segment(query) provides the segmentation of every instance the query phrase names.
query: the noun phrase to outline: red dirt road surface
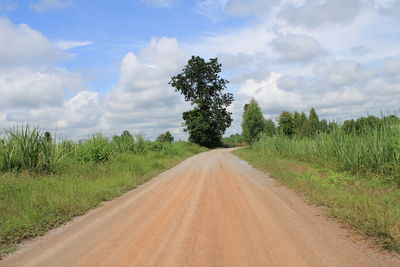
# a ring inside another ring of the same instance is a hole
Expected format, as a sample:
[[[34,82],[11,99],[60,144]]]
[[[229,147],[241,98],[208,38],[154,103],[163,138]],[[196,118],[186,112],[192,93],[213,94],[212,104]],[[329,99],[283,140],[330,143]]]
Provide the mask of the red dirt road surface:
[[[194,156],[136,189],[115,200],[105,203],[99,207],[46,235],[24,245],[16,252],[6,257],[0,262],[0,266],[187,266],[383,266],[400,266],[398,257],[368,247],[368,242],[354,241],[355,236],[339,224],[325,217],[320,209],[306,204],[302,198],[251,167],[245,162],[230,154],[230,149],[211,151]]]

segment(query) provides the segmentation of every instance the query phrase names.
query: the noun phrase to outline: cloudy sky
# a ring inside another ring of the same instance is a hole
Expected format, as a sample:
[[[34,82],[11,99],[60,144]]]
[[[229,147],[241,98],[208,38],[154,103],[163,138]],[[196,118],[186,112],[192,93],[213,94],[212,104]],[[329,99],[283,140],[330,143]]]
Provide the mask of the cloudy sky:
[[[83,1],[73,0],[0,0],[0,129],[27,122],[38,125],[45,129],[56,129],[59,136],[80,139],[100,131],[107,135],[119,134],[126,129],[152,138],[169,129],[177,138],[185,138],[181,126],[181,113],[191,107],[167,84],[171,76],[179,73],[191,55],[198,55],[205,58],[218,57],[224,66],[222,76],[230,81],[228,90],[234,93],[235,103],[230,107],[235,121],[226,134],[240,132],[242,106],[253,97],[258,101],[266,118],[275,118],[280,111],[307,111],[314,106],[321,117],[330,120],[342,120],[368,114],[380,115],[400,111],[400,0],[156,0]]]

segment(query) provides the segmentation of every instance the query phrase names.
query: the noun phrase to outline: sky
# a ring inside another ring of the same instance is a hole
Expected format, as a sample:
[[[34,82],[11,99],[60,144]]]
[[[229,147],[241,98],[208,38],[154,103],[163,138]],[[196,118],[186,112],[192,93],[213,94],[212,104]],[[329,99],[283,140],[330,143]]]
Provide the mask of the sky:
[[[235,101],[230,108],[234,121],[225,134],[241,133],[241,118],[244,105],[253,97],[259,104],[266,119],[276,119],[281,111],[308,111],[314,106],[321,119],[340,121],[361,116],[400,113],[400,0],[122,0],[116,1],[96,0],[0,0],[0,130],[29,122],[33,125],[39,125],[42,129],[56,131],[60,138],[84,139],[99,131],[109,137],[128,129],[132,133],[140,133],[151,139],[168,130],[178,139],[186,139],[182,126],[182,113],[191,108],[181,95],[168,85],[170,78],[180,72],[192,55],[200,56],[206,59],[217,57],[223,66],[222,77],[229,80],[227,91],[233,92]]]

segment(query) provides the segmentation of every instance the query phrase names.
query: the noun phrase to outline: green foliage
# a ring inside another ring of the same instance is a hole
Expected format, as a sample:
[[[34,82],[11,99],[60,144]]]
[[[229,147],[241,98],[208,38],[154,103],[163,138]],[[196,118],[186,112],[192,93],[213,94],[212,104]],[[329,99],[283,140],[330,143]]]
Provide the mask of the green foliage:
[[[225,147],[233,147],[242,146],[246,144],[246,142],[243,136],[244,135],[238,134],[233,134],[228,137],[224,137],[222,140]]]
[[[121,135],[121,138],[132,139],[133,138],[129,131],[128,130],[124,130]]]
[[[264,133],[268,136],[274,136],[272,135],[276,134],[276,129],[275,124],[270,118],[269,120],[265,120]]]
[[[343,124],[343,128],[347,134],[354,134],[359,135],[374,129],[385,127],[388,125],[394,125],[399,123],[399,119],[395,116],[391,115],[387,117],[383,117],[382,119],[369,115],[371,116],[358,118],[357,120],[351,119],[353,120],[346,120]]]
[[[155,142],[150,142],[147,144],[147,148],[146,149],[150,151],[162,151],[166,149],[167,145],[165,142],[161,142],[157,141]]]
[[[245,105],[244,110],[242,124],[242,134],[247,143],[251,144],[257,140],[261,133],[266,130],[266,123],[260,108],[257,102],[253,98],[249,103]]]
[[[293,118],[291,113],[285,111],[280,114],[278,119],[279,129],[283,134],[290,137],[291,136],[295,133],[295,126]]]
[[[320,132],[325,133],[329,131],[328,124],[327,120],[325,119],[321,120],[319,123],[319,127],[318,127]]]
[[[51,143],[53,139],[52,140],[52,136],[50,132],[46,131],[44,134],[44,138],[46,142]]]
[[[302,127],[304,122],[306,118],[302,119],[304,118],[296,111],[293,114],[293,118],[294,130],[295,134],[300,135],[301,133]],[[305,117],[305,114],[304,115]]]
[[[230,126],[232,121],[231,114],[226,109],[233,101],[233,94],[222,92],[226,88],[227,80],[220,78],[219,74],[221,70],[222,65],[218,62],[217,58],[211,59],[207,62],[201,57],[192,56],[180,74],[172,77],[170,83],[176,90],[184,95],[186,101],[190,101],[195,107],[191,110],[183,113],[185,131],[189,132],[189,140],[200,145],[208,147],[216,147],[221,145],[222,136],[226,129]]]
[[[114,152],[135,152],[136,148],[136,146],[134,138],[129,132],[130,131],[125,130],[121,135],[122,136],[113,136],[111,144]]]
[[[14,127],[5,131],[5,138],[0,145],[0,171],[16,171],[27,170],[34,173],[47,172],[54,172],[59,168],[68,153],[62,147],[55,143],[48,134],[43,135],[43,134],[38,127],[31,128],[28,124],[24,127]]]
[[[318,116],[314,108],[311,108],[308,119],[304,122],[303,127],[303,132],[304,136],[311,137],[315,137],[319,132],[320,128],[320,124]]]
[[[264,137],[254,144],[254,149],[262,151],[268,151],[287,158],[305,160],[303,161],[319,162],[322,164],[329,164],[340,170],[349,171],[355,173],[373,173],[381,176],[389,182],[400,185],[400,123],[394,124],[390,124],[377,128],[371,128],[368,132],[364,130],[363,134],[348,134],[345,128],[336,128],[330,132],[322,133],[312,138],[302,138],[295,136],[293,139],[286,135],[276,135],[272,137]]]
[[[156,141],[159,142],[169,142],[169,143],[173,142],[174,138],[169,131],[166,132],[161,134],[157,137]]]
[[[78,160],[80,163],[93,162],[97,163],[102,162],[108,161],[112,154],[112,148],[107,138],[100,133],[93,136],[89,139],[85,141],[79,146],[78,153]]]
[[[144,138],[141,134],[136,134],[135,137],[136,141],[135,144],[135,148],[134,153],[139,154],[144,154],[146,151],[146,142]]]

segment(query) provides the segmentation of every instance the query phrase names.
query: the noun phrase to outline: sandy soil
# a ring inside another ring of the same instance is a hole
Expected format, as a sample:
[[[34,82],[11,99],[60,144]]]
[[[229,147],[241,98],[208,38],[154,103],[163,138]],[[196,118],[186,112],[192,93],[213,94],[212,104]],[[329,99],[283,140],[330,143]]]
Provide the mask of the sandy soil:
[[[0,261],[0,266],[200,266],[396,266],[400,266],[400,261],[398,257],[370,247],[369,243],[360,239],[340,224],[324,217],[321,209],[306,204],[302,198],[251,167],[245,162],[230,154],[231,149],[224,149],[204,153],[194,156],[135,190],[103,205],[59,228],[22,246],[19,250]]]

